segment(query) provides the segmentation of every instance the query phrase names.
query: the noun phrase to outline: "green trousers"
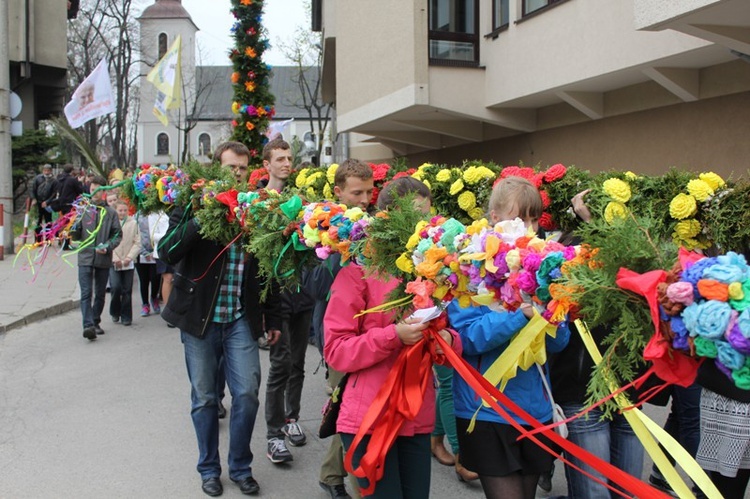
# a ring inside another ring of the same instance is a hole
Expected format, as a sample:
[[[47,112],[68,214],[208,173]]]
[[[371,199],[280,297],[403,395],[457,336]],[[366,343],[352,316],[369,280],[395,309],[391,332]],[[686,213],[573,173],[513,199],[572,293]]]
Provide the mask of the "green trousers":
[[[454,413],[454,404],[452,388],[452,384],[454,369],[449,366],[435,364],[433,365],[438,381],[438,386],[436,404],[436,419],[435,428],[432,434],[434,436],[439,436],[446,435],[452,451],[456,455],[459,451],[455,416]]]

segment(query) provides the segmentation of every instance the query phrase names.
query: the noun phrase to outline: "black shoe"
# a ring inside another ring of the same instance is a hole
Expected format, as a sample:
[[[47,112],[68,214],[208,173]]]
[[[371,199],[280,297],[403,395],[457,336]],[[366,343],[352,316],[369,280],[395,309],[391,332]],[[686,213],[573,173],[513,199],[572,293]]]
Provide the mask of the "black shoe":
[[[222,495],[223,491],[223,487],[219,478],[217,477],[213,477],[202,480],[202,491],[206,494],[210,496],[218,496]]]
[[[551,472],[543,473],[539,476],[538,483],[539,488],[546,492],[550,492],[552,489],[552,482],[551,484],[552,475],[554,472],[554,467]]]
[[[319,482],[320,487],[326,492],[330,495],[331,499],[351,499],[351,496],[347,492],[345,488],[344,484],[331,485],[321,482]]]
[[[218,407],[218,418],[220,419],[224,419],[226,416],[227,412],[222,402],[219,402]]]
[[[83,337],[91,341],[96,340],[96,332],[94,327],[92,326],[83,329]]]
[[[286,447],[284,438],[273,438],[268,440],[268,446],[267,457],[272,463],[276,464],[293,461],[293,456]]]
[[[124,326],[129,326],[133,323],[132,322],[131,320],[127,320],[123,319],[121,323]]]
[[[305,445],[306,441],[306,436],[300,425],[298,424],[296,420],[289,420],[287,424],[282,428],[282,432],[288,437],[289,443],[293,446],[301,446]]]
[[[94,328],[95,334],[98,335],[104,335],[105,333],[103,329],[98,325],[95,325]]]
[[[662,478],[656,476],[652,474],[649,477],[649,483],[656,488],[674,497],[677,497],[677,495],[668,483],[667,481]]]
[[[116,316],[111,316],[111,319],[113,323],[118,323],[120,321],[120,317]]]
[[[238,480],[231,479],[233,482],[237,484],[242,494],[249,495],[254,495],[259,493],[260,489],[258,482],[252,477],[251,476]]]

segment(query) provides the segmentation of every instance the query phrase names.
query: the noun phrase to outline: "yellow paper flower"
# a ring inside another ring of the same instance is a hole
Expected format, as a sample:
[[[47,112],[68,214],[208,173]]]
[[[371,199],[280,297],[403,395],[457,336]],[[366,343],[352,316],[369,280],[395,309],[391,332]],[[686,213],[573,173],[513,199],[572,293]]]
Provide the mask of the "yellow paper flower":
[[[450,180],[451,178],[450,170],[446,169],[443,169],[438,172],[435,178],[437,181],[442,182],[446,182]]]
[[[625,177],[629,180],[634,181],[632,180],[636,180],[639,178],[638,175],[631,171],[627,171],[626,173],[625,171]]]
[[[339,166],[337,163],[334,163],[329,166],[326,173],[328,183],[332,185],[336,184],[335,183],[335,174]]]
[[[451,185],[449,193],[454,196],[460,192],[464,189],[464,184],[462,180],[463,179],[458,179]]]
[[[671,200],[669,208],[670,214],[674,219],[682,220],[691,217],[697,213],[697,206],[695,198],[689,194],[680,193]]]
[[[627,217],[628,211],[627,207],[623,203],[616,201],[612,201],[605,207],[604,216],[607,223],[612,224],[615,219],[623,219]]]
[[[626,203],[631,197],[631,190],[628,183],[616,178],[610,178],[603,182],[603,191],[611,198],[615,201],[622,203]]]
[[[472,220],[480,220],[484,215],[484,210],[480,207],[476,207],[472,209],[468,212],[468,213]]]
[[[467,212],[476,207],[476,198],[473,192],[469,191],[463,191],[458,197],[458,204],[461,209]]]
[[[726,184],[722,177],[717,174],[713,172],[708,172],[706,173],[701,173],[699,176],[700,180],[705,182],[715,191],[725,186]]]
[[[521,265],[521,259],[519,250],[514,249],[507,252],[505,260],[508,267],[510,271],[516,271],[520,269]]]
[[[744,292],[742,288],[742,282],[731,282],[728,287],[728,294],[730,299],[735,300],[742,300],[744,297]]]
[[[463,172],[463,179],[468,185],[473,185],[481,181],[482,179],[481,175],[478,172],[476,167],[472,166],[468,168]]]
[[[468,228],[467,226],[466,232],[470,235],[474,235],[478,234],[485,228],[489,227],[489,223],[487,219],[482,218],[473,222]]]
[[[307,196],[312,198],[315,197],[316,197],[316,193],[313,187],[307,187],[306,193],[307,191]]]
[[[697,220],[693,219],[689,219],[687,220],[683,220],[677,223],[675,227],[675,232],[681,239],[685,239],[694,238],[701,232],[701,225]]]
[[[333,195],[330,185],[331,184],[326,183],[323,189],[323,197],[326,199],[332,199]]]
[[[413,250],[419,243],[421,239],[420,233],[427,224],[427,221],[420,221],[417,225],[413,234],[409,238],[406,244],[406,250]]]
[[[478,175],[483,179],[488,178],[493,178],[495,177],[495,173],[490,169],[485,166],[478,166],[476,172],[477,170]]]
[[[403,272],[411,274],[414,270],[414,265],[409,252],[403,252],[397,259],[395,263],[397,268]]]
[[[306,178],[305,183],[306,186],[309,187],[313,186],[317,180],[321,178],[323,176],[323,172],[316,172]]]
[[[301,188],[305,186],[306,184],[306,178],[309,171],[308,167],[304,169],[300,170],[295,182],[296,187]]]
[[[358,221],[360,219],[364,216],[365,212],[361,208],[357,207],[349,208],[344,212],[344,217],[354,222]]]
[[[429,188],[427,189],[432,189],[432,187],[430,183],[427,179],[423,179],[422,182]]]
[[[416,170],[412,175],[412,177],[417,179],[418,180],[423,180],[424,174],[424,172],[419,170]]]
[[[240,104],[236,101],[232,103],[231,109],[233,114],[239,114],[240,106]]]
[[[708,183],[700,179],[693,179],[688,182],[687,187],[689,194],[693,196],[698,202],[705,202],[714,193],[714,189],[712,189]]]

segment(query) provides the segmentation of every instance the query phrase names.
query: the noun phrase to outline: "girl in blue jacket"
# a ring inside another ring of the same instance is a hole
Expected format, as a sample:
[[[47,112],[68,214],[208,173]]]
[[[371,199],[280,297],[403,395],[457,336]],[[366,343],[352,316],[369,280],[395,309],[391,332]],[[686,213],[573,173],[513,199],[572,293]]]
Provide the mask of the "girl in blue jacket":
[[[454,377],[453,386],[461,462],[466,467],[478,473],[486,498],[534,499],[539,475],[551,472],[554,458],[528,439],[517,440],[519,432],[491,408],[482,406],[477,414],[475,429],[467,434],[468,425],[482,401],[461,377]],[[532,306],[526,303],[513,313],[485,306],[461,307],[455,299],[447,308],[449,320],[461,337],[464,359],[478,371],[483,374],[508,346],[512,338],[526,325],[533,314]],[[509,177],[498,183],[493,190],[490,200],[489,218],[493,224],[518,217],[537,231],[542,209],[542,201],[536,188],[528,181],[519,177]],[[539,370],[533,367],[525,371],[519,369],[516,376],[507,383],[504,394],[539,421],[546,423],[552,421],[552,406],[543,384]],[[547,353],[559,352],[567,345],[570,334],[567,323],[560,324],[555,338],[546,337]],[[519,423],[523,423],[520,418],[515,418]]]

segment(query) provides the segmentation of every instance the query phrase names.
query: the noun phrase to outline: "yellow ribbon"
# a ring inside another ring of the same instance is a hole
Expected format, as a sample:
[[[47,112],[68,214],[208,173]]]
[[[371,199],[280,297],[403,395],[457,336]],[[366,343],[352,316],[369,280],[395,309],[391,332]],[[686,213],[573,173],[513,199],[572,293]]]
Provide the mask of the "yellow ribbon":
[[[615,401],[622,410],[624,416],[633,429],[636,435],[674,492],[682,499],[694,498],[690,489],[677,472],[657,443],[657,441],[668,451],[675,461],[704,493],[710,499],[722,499],[722,495],[699,465],[681,445],[661,427],[636,408],[624,410],[632,405],[622,393],[615,397]],[[595,363],[599,365],[603,359],[590,332],[584,323],[579,318],[575,324],[584,344]],[[610,381],[610,389],[613,393],[619,388],[616,383]]]
[[[544,365],[547,358],[545,344],[546,334],[555,337],[557,330],[557,326],[551,324],[534,310],[534,314],[527,324],[511,340],[508,346],[503,352],[483,374],[483,377],[503,391],[509,380],[516,376],[518,368],[526,371],[536,363]],[[473,431],[477,415],[482,406],[489,407],[488,403],[483,401],[481,406],[477,408],[471,420],[467,432]]]

